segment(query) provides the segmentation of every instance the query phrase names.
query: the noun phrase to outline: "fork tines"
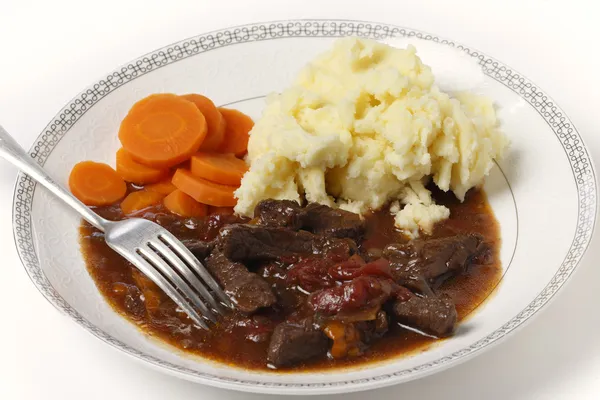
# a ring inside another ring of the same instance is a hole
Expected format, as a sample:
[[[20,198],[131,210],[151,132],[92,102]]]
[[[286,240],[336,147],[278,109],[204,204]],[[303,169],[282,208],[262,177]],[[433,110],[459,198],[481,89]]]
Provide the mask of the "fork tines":
[[[232,308],[231,301],[211,275],[192,253],[175,237],[167,231],[160,233],[136,249],[135,262],[139,269],[160,287],[182,310],[200,326],[205,329],[209,329],[205,319],[216,323],[216,314],[223,315],[224,307]]]

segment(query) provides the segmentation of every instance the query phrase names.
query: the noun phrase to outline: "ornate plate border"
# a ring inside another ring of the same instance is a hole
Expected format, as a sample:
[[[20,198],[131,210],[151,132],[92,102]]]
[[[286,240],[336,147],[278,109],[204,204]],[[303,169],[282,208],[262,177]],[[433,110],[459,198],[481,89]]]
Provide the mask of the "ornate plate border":
[[[89,322],[61,297],[44,275],[35,251],[31,218],[32,204],[36,183],[23,173],[18,176],[13,198],[13,227],[16,246],[23,265],[38,290],[55,306],[97,337],[135,357],[160,367],[220,386],[264,392],[295,388],[318,392],[329,392],[361,389],[395,383],[408,375],[421,376],[433,372],[450,363],[461,361],[492,344],[513,331],[536,313],[553,297],[566,281],[579,263],[590,242],[595,226],[597,210],[597,185],[593,163],[580,135],[563,111],[541,90],[528,79],[496,60],[474,49],[423,32],[391,25],[359,21],[335,20],[292,20],[261,23],[234,27],[208,33],[178,42],[143,56],[115,70],[86,89],[69,102],[45,128],[30,151],[31,156],[42,166],[59,141],[89,108],[114,90],[138,77],[175,62],[219,48],[242,43],[294,37],[333,37],[356,36],[378,39],[401,36],[421,38],[454,47],[477,59],[484,73],[513,91],[528,102],[548,124],[562,145],[571,165],[578,193],[578,218],[576,232],[569,250],[559,269],[549,283],[525,309],[496,331],[466,348],[432,362],[372,378],[325,383],[302,384],[241,380],[216,376],[181,367],[145,354],[117,340]]]

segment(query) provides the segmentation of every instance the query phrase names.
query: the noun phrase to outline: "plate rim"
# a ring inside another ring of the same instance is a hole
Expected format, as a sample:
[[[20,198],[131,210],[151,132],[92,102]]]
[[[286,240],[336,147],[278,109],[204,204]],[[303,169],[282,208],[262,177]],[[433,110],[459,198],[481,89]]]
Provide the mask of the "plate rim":
[[[38,260],[34,245],[31,219],[32,203],[37,183],[19,171],[14,188],[12,208],[13,236],[19,257],[28,275],[41,294],[56,308],[96,337],[136,359],[163,371],[218,387],[262,393],[309,394],[335,393],[361,390],[390,385],[422,377],[465,361],[503,340],[530,320],[554,298],[580,264],[594,234],[598,210],[598,187],[594,163],[581,135],[563,110],[532,81],[508,66],[478,50],[438,36],[415,29],[391,24],[357,20],[337,19],[289,19],[243,24],[207,32],[172,43],[134,59],[115,69],[103,78],[97,80],[74,97],[57,113],[34,141],[28,153],[42,166],[60,140],[88,109],[113,91],[139,77],[162,67],[218,48],[251,42],[300,37],[332,37],[359,36],[378,40],[394,37],[414,37],[454,47],[477,59],[485,75],[502,84],[523,99],[538,112],[559,140],[571,166],[578,195],[578,212],[576,229],[571,245],[555,275],[529,305],[495,331],[474,343],[447,356],[411,368],[399,370],[374,377],[342,381],[303,384],[288,382],[268,382],[269,374],[261,376],[265,381],[230,378],[204,373],[167,362],[139,351],[116,339],[84,318],[60,296],[45,276]],[[299,389],[292,393],[288,389]]]

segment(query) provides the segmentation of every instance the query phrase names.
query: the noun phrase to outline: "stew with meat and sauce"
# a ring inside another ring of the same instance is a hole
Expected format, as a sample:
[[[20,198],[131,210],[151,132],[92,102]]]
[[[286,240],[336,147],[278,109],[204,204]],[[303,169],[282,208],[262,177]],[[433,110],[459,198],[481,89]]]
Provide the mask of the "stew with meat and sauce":
[[[170,213],[160,205],[145,209],[138,215],[159,223],[181,239],[204,264],[237,304],[236,310],[226,315],[209,331],[198,329],[182,311],[148,279],[106,245],[102,233],[84,222],[81,228],[81,242],[88,269],[102,294],[116,311],[135,323],[142,330],[183,350],[244,368],[289,370],[330,368],[380,360],[420,349],[455,332],[457,324],[489,296],[501,278],[499,228],[483,191],[471,190],[462,204],[453,197],[432,188],[436,202],[451,208],[451,218],[436,225],[432,235],[409,241],[394,228],[393,218],[387,209],[375,212],[362,219],[356,214],[316,204],[301,206],[292,201],[266,200],[258,204],[253,220],[236,217],[225,208],[204,218],[183,218]],[[118,205],[95,208],[99,214],[111,220],[126,219]]]

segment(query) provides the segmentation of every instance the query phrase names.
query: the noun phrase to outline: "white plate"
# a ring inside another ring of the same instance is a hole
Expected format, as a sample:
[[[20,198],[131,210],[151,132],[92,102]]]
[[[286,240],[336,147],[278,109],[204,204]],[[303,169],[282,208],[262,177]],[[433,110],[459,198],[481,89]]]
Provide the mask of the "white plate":
[[[406,381],[439,371],[484,351],[525,323],[552,299],[579,264],[592,236],[597,214],[597,184],[589,153],[573,125],[556,104],[529,80],[496,60],[472,49],[420,32],[382,24],[348,21],[303,20],[274,22],[235,27],[190,38],[148,54],[116,70],[90,86],[65,106],[40,135],[30,154],[65,185],[71,167],[80,160],[90,159],[114,164],[114,154],[119,145],[116,133],[121,120],[134,102],[154,92],[204,93],[221,105],[230,105],[258,118],[265,94],[284,88],[299,69],[316,54],[328,48],[336,37],[355,35],[384,40],[394,37],[418,37],[444,49],[457,48],[476,61],[484,73],[479,91],[490,96],[498,103],[505,130],[512,142],[510,153],[492,172],[485,185],[491,204],[501,225],[504,277],[494,296],[461,325],[456,336],[415,355],[350,369],[315,373],[274,373],[245,371],[183,354],[163,344],[149,339],[111,309],[101,297],[87,273],[79,250],[78,233],[79,218],[23,174],[18,177],[14,200],[14,235],[21,259],[34,284],[50,302],[98,338],[148,364],[181,377],[216,386],[246,391],[291,394],[309,394],[357,391]],[[444,67],[425,57],[435,71]]]

